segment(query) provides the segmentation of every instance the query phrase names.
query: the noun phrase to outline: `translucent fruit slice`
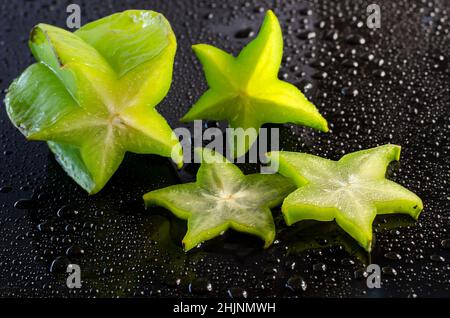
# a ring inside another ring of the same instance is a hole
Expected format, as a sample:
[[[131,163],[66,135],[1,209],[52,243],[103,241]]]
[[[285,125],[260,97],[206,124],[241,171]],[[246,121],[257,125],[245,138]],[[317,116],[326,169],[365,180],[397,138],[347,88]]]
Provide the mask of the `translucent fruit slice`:
[[[30,140],[46,140],[58,161],[68,174],[90,194],[100,191],[120,165],[126,151],[144,154],[157,154],[171,158],[180,165],[182,161],[181,148],[175,135],[163,117],[155,110],[155,106],[165,97],[171,84],[173,64],[176,47],[176,40],[169,23],[161,14],[152,11],[132,10],[114,14],[88,24],[73,33],[50,25],[38,24],[31,32],[29,45],[37,63],[30,66],[10,86],[5,101],[7,112],[14,125]]]
[[[207,149],[202,150],[203,162],[198,172],[196,182],[176,185],[153,191],[143,195],[147,207],[156,205],[164,207],[171,211],[179,218],[188,220],[188,231],[182,242],[186,252],[206,240],[216,237],[229,228],[258,236],[265,241],[265,248],[273,242],[275,234],[275,227],[270,209],[280,204],[285,196],[296,188],[289,180],[280,175],[256,174],[244,175],[238,167],[229,162],[219,154]]]
[[[228,120],[231,128],[256,129],[256,134],[247,134],[244,139],[242,134],[235,134],[235,138],[239,137],[234,154],[239,157],[245,154],[255,141],[260,127],[265,123],[291,123],[308,126],[323,131],[328,131],[327,122],[312,103],[293,85],[278,79],[278,75],[283,53],[283,39],[280,25],[274,13],[269,9],[257,37],[252,41],[235,57],[215,47],[205,44],[194,45],[193,48],[202,65],[209,88],[182,119],[184,121],[190,121],[198,119]]]
[[[369,252],[372,247],[372,224],[376,214],[401,213],[407,214],[417,219],[423,208],[423,204],[420,198],[412,192],[392,181],[385,179],[386,168],[391,161],[399,160],[401,147],[396,145],[385,145],[370,149],[359,151],[345,155],[338,162],[307,154],[291,152],[273,152],[268,155],[271,161],[278,161],[280,173],[294,181],[298,189],[285,198],[282,207],[282,211],[287,224],[290,225],[301,220],[311,219],[321,221],[329,221],[336,220],[337,224],[356,240]]]

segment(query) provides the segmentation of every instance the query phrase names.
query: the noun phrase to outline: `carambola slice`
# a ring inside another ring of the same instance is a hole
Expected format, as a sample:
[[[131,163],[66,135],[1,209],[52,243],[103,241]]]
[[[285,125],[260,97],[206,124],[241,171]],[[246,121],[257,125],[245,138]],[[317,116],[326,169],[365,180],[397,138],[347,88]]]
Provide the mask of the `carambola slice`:
[[[399,160],[401,147],[389,144],[374,148],[355,152],[345,155],[338,161],[334,161],[308,154],[283,151],[268,153],[270,160],[279,162],[279,173],[294,181],[298,189],[285,198],[282,206],[282,210],[286,223],[290,225],[296,222],[309,219],[321,221],[330,221],[334,220],[368,252],[372,247],[372,224],[376,214],[402,213],[407,214],[417,219],[423,208],[422,201],[417,195],[398,184],[385,178],[386,168],[391,161]]]
[[[203,160],[198,172],[196,182],[176,185],[149,192],[143,197],[147,206],[161,206],[166,208],[178,217],[182,219],[188,220],[188,231],[183,240],[183,244],[186,251],[209,239],[216,237],[229,228],[258,236],[264,240],[266,248],[274,241],[275,229],[273,218],[270,209],[280,204],[285,196],[296,188],[287,178],[277,174],[256,174],[244,175],[238,167],[228,161],[219,154],[205,147],[203,151]]]
[[[323,131],[328,131],[327,122],[318,111],[294,85],[278,79],[278,75],[283,53],[283,39],[280,25],[277,18],[270,9],[267,13],[258,35],[235,57],[216,47],[205,44],[194,45],[193,48],[202,65],[209,88],[181,120],[190,121],[199,119],[218,120],[228,120],[230,127],[236,129],[241,128],[245,130],[251,128],[256,129],[256,134],[246,134],[246,140],[240,140],[236,143],[233,154],[237,157],[244,155],[255,141],[260,128],[265,123],[291,123],[308,126]],[[243,136],[235,133],[235,136]]]
[[[32,53],[38,62],[27,68],[22,75],[10,85],[5,101],[7,112],[14,125],[30,140],[46,140],[58,161],[68,174],[90,194],[100,191],[120,165],[126,151],[144,154],[157,154],[173,158],[180,166],[182,159],[181,148],[175,135],[164,118],[156,111],[155,106],[165,97],[171,84],[173,63],[176,49],[176,39],[168,21],[159,13],[142,10],[131,10],[112,15],[85,25],[74,33],[46,24],[39,24],[32,30],[29,43]]]

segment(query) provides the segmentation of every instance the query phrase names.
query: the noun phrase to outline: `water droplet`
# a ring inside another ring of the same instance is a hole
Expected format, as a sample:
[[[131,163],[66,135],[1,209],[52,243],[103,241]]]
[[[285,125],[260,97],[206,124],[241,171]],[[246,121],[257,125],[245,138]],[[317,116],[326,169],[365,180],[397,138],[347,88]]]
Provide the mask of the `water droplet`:
[[[212,284],[207,279],[203,278],[199,278],[195,279],[189,284],[188,289],[191,294],[205,294],[212,291]]]
[[[250,38],[254,36],[255,34],[255,33],[252,28],[249,27],[247,28],[242,29],[235,33],[235,37],[241,39]]]
[[[286,284],[286,287],[295,292],[298,291],[306,291],[307,287],[307,284],[305,280],[299,275],[292,275],[288,280]]]
[[[81,247],[77,245],[74,245],[70,247],[66,250],[66,255],[72,258],[74,258],[82,256],[85,252]]]
[[[384,257],[391,260],[399,260],[401,259],[401,255],[397,253],[393,252],[389,252],[384,254]]]
[[[313,84],[312,83],[305,80],[303,80],[295,84],[303,93],[307,93],[309,91],[313,88]]]
[[[366,278],[367,278],[368,274],[366,270],[363,268],[361,269],[357,269],[359,270],[354,271],[354,278],[358,280],[360,280]]]
[[[67,267],[70,263],[69,259],[67,257],[61,256],[59,256],[53,260],[50,267],[50,272],[53,273],[65,273],[67,269]]]
[[[4,187],[0,187],[0,193],[8,193],[12,191],[12,187],[8,186],[2,186]]]
[[[346,59],[342,62],[342,66],[349,68],[357,68],[359,64],[358,63],[358,62],[353,60],[347,59]]]
[[[352,259],[348,258],[343,258],[341,261],[341,265],[346,266],[351,266],[355,264],[355,263]]]
[[[435,254],[434,254],[430,256],[430,260],[432,260],[434,262],[445,262],[445,258],[442,256]]]
[[[244,299],[248,297],[248,295],[247,291],[241,288],[237,287],[232,287],[227,290],[227,294],[230,298],[239,299]]]
[[[313,271],[316,272],[325,272],[327,267],[326,268],[326,264],[322,263],[318,263],[313,265]]]
[[[350,87],[344,87],[341,91],[342,95],[349,97],[356,97],[359,93],[359,92],[356,88]]]
[[[38,223],[37,229],[38,227],[38,230],[42,232],[46,232],[49,233],[54,231],[54,227],[48,222],[44,222],[39,224]]]
[[[21,199],[17,201],[16,201],[14,205],[15,208],[20,209],[27,209],[25,210],[32,209],[37,209],[38,207],[38,203],[31,199]]]
[[[386,76],[386,72],[383,70],[378,69],[376,70],[375,70],[371,73],[375,76],[379,78],[384,78]]]
[[[361,35],[353,34],[346,38],[346,42],[350,44],[355,45],[359,44],[361,45],[366,43],[366,41]]]
[[[321,71],[314,73],[311,77],[314,79],[322,80],[327,78],[328,77],[328,73],[324,71]]]
[[[58,217],[67,218],[75,217],[80,212],[72,205],[64,205],[57,211],[57,215]]]
[[[450,239],[445,239],[441,241],[441,244],[442,248],[446,249],[450,249]]]
[[[395,276],[397,275],[397,271],[394,268],[390,267],[384,267],[382,268],[382,272],[384,275],[391,276]]]
[[[325,36],[325,39],[329,41],[335,41],[339,38],[339,34],[338,31],[332,30],[330,31],[328,31]]]
[[[303,40],[312,39],[316,38],[316,32],[310,31],[304,31],[306,32],[302,32],[298,34],[298,38]]]
[[[301,8],[303,9],[299,9],[299,11],[298,11],[300,15],[306,16],[310,16],[314,13],[313,12],[311,9],[307,8]]]
[[[314,68],[321,68],[325,67],[325,62],[317,60],[315,60],[311,62],[310,61],[309,65]]]

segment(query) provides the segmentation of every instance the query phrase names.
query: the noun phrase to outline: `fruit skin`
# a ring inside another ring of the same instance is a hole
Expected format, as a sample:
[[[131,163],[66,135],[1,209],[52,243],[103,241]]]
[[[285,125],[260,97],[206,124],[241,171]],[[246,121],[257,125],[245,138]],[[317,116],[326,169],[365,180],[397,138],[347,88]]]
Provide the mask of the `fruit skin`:
[[[336,220],[337,224],[356,240],[362,247],[368,251],[372,250],[372,223],[377,214],[405,213],[417,219],[423,208],[422,200],[412,192],[392,181],[385,179],[386,168],[391,161],[399,160],[401,147],[389,144],[348,154],[342,157],[339,161],[335,161],[308,154],[291,152],[273,152],[268,154],[270,161],[278,161],[279,173],[289,178],[297,185],[298,189],[286,197],[282,206],[282,210],[286,223],[290,225],[296,222],[309,219],[321,221],[331,221]]]
[[[126,151],[144,154],[158,154],[172,158],[180,167],[182,163],[182,151],[177,138],[164,118],[156,111],[155,106],[166,96],[171,84],[176,45],[176,40],[169,23],[161,14],[152,11],[130,10],[111,15],[88,24],[73,33],[47,24],[37,24],[30,34],[29,46],[37,62],[29,67],[9,87],[5,100],[6,109],[11,122],[30,140],[46,140],[57,160],[68,174],[91,195],[100,191],[118,168]]]
[[[280,25],[274,13],[269,9],[257,37],[252,41],[235,57],[215,47],[205,44],[198,44],[193,46],[193,50],[201,62],[209,88],[180,121],[192,121],[197,119],[220,120],[228,120],[230,127],[235,129],[240,128],[244,129],[253,128],[257,130],[265,123],[291,123],[308,126],[326,132],[328,131],[327,122],[317,110],[315,106],[293,85],[278,79],[278,74],[281,63],[283,51],[283,39]],[[256,140],[257,134],[249,134],[235,150],[234,155],[239,157],[245,154]]]
[[[275,236],[275,227],[270,209],[280,204],[286,195],[295,189],[294,185],[287,179],[280,175],[268,175],[258,174],[244,175],[239,168],[228,161],[219,154],[207,148],[201,150],[195,149],[203,155],[203,160],[197,175],[196,182],[170,186],[162,189],[151,191],[143,196],[146,206],[161,206],[169,210],[179,218],[188,220],[188,231],[183,240],[183,245],[186,252],[203,242],[215,237],[230,228],[238,231],[255,235],[263,239],[265,248],[271,245]]]

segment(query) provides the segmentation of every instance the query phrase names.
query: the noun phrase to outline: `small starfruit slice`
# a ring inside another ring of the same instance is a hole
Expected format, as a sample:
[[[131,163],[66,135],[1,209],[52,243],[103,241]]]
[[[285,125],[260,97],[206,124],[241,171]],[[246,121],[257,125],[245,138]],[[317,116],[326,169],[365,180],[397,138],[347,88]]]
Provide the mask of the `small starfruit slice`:
[[[238,167],[228,161],[221,155],[205,147],[202,152],[203,158],[201,166],[197,174],[197,179],[195,183],[180,184],[149,192],[143,196],[146,206],[161,206],[168,209],[176,216],[182,219],[188,220],[188,231],[182,242],[186,251],[205,241],[215,237],[230,228],[238,231],[256,235],[263,239],[267,248],[273,242],[275,235],[275,228],[273,218],[270,209],[280,204],[285,196],[296,187],[286,178],[280,175],[256,174],[244,175]]]

